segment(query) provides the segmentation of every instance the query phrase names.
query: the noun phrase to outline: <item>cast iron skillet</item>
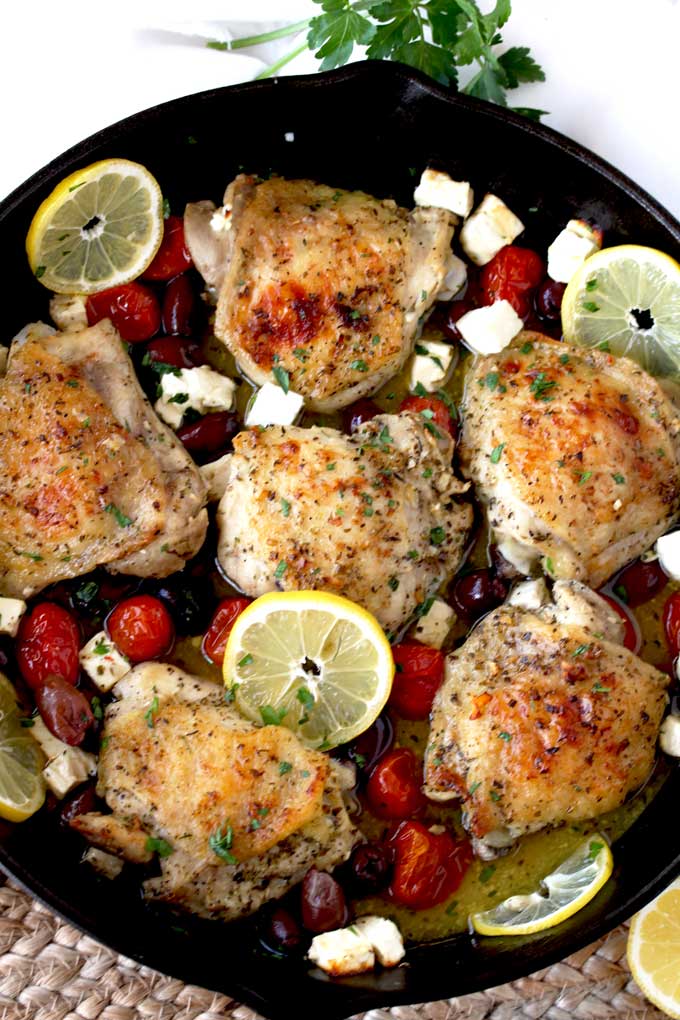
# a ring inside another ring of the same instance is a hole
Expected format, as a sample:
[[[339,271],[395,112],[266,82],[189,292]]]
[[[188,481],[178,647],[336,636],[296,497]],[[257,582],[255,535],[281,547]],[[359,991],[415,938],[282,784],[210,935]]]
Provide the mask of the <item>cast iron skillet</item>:
[[[211,91],[166,103],[109,127],[69,150],[28,181],[0,205],[0,242],[3,253],[3,325],[5,342],[26,322],[47,315],[47,292],[31,277],[23,252],[27,228],[38,205],[62,176],[97,159],[118,156],[140,161],[155,174],[176,212],[189,200],[221,197],[225,184],[242,168],[265,175],[272,171],[363,190],[411,205],[415,177],[427,163],[447,169],[455,178],[472,180],[478,198],[487,190],[499,193],[527,224],[526,245],[542,250],[560,227],[575,214],[591,216],[605,229],[608,244],[627,240],[652,245],[680,258],[680,224],[639,187],[591,153],[557,133],[500,108],[449,92],[402,65],[369,61],[330,74],[285,78]],[[512,940],[479,940],[464,935],[409,949],[407,966],[333,983],[301,962],[261,954],[250,926],[171,918],[142,904],[137,881],[106,882],[78,863],[79,846],[68,833],[58,834],[43,812],[28,822],[0,830],[0,866],[65,918],[123,954],[185,981],[234,995],[275,1020],[324,1018],[334,1020],[375,1007],[432,1000],[471,992],[518,978],[568,955],[614,927],[653,897],[680,869],[680,849],[675,844],[670,830],[680,796],[680,775],[676,768],[644,814],[614,847],[615,874],[595,900],[568,922],[542,935]]]

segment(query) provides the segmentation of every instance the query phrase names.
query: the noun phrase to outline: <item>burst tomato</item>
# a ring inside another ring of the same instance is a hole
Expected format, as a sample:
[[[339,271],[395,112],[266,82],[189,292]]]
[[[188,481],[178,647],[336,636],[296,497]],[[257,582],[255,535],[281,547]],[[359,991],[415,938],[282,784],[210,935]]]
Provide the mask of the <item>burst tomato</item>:
[[[54,603],[44,602],[37,605],[22,619],[17,637],[16,656],[20,671],[29,686],[36,690],[49,676],[57,676],[72,685],[77,682],[79,671],[79,661],[80,633],[76,620],[66,609]]]
[[[456,425],[447,404],[441,399],[437,397],[408,396],[402,403],[399,411],[408,411],[421,414],[425,420],[432,423],[441,430],[446,432],[455,437],[456,431]]]
[[[423,720],[429,716],[433,699],[443,680],[444,672],[444,655],[437,649],[428,647],[414,641],[405,641],[392,647],[396,670],[389,703],[402,718],[413,720]]]
[[[421,822],[408,821],[400,824],[391,838],[390,843],[394,853],[394,870],[389,892],[394,901],[415,910],[427,909],[443,902],[451,896],[459,886],[473,858],[471,846],[468,840],[455,840],[449,832],[432,833]]]
[[[228,638],[236,620],[252,601],[246,598],[228,598],[221,601],[205,634],[202,645],[202,649],[205,656],[216,665],[221,666],[223,662]]]
[[[192,260],[186,244],[182,217],[171,215],[166,218],[164,226],[164,235],[160,246],[153,260],[142,276],[146,279],[156,281],[165,281],[182,273],[193,265]]]
[[[397,748],[388,752],[379,760],[372,773],[367,784],[366,793],[371,810],[378,818],[398,820],[409,818],[424,806],[424,798],[421,791],[421,766],[413,751],[407,748]]]
[[[161,313],[158,300],[151,289],[136,282],[127,284],[105,290],[89,296],[86,302],[87,319],[90,326],[106,318],[110,319],[124,341],[133,343],[150,339],[159,331],[161,320]]]
[[[647,562],[636,560],[623,570],[618,577],[613,591],[622,597],[629,606],[636,607],[651,599],[663,589],[667,583],[668,579],[658,560]]]
[[[665,604],[663,614],[663,623],[665,635],[668,645],[673,657],[680,655],[680,591],[676,591],[670,595]]]
[[[110,638],[116,646],[131,662],[136,663],[156,658],[168,651],[172,645],[174,638],[174,625],[170,613],[163,602],[154,596],[141,594],[122,600],[107,617],[106,625]]]
[[[513,245],[507,245],[498,252],[482,271],[480,278],[483,304],[489,305],[500,300],[508,300],[520,317],[526,318],[530,311],[530,298],[532,293],[545,277],[545,266],[542,259],[534,251]]]

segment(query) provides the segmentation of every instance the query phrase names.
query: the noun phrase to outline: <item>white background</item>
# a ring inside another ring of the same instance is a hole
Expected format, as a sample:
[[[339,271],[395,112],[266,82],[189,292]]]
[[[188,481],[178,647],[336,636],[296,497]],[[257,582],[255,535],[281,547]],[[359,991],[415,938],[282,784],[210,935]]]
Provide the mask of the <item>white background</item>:
[[[88,134],[132,112],[173,97],[251,78],[262,66],[255,56],[227,54],[204,49],[204,36],[227,38],[253,31],[253,21],[280,22],[299,19],[318,9],[310,0],[193,0],[157,2],[79,3],[15,0],[5,1],[0,26],[0,139],[0,198],[48,160]],[[680,217],[680,120],[678,116],[678,73],[680,69],[680,3],[676,0],[513,0],[513,14],[504,31],[505,44],[530,45],[548,75],[546,83],[527,87],[513,94],[516,105],[534,105],[552,112],[545,122],[588,146],[628,173]],[[314,70],[315,60],[306,54],[285,71]],[[264,53],[271,59],[291,44],[286,40],[276,52]]]

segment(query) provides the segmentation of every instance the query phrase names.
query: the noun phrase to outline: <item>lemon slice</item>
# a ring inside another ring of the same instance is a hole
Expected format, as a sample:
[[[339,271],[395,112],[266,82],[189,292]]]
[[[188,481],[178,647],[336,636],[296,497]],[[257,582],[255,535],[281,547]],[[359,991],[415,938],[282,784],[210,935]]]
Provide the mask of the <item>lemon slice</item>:
[[[238,618],[229,636],[224,661],[224,678],[228,689],[234,692],[236,706],[246,717],[259,724],[279,724],[287,726],[309,747],[327,749],[348,741],[369,727],[385,705],[391,689],[394,667],[390,646],[379,624],[372,615],[349,600],[315,590],[265,594],[252,603]]]
[[[565,340],[576,345],[589,348],[603,346],[617,356],[629,356],[653,375],[666,376],[680,372],[680,266],[674,259],[655,249],[633,245],[623,245],[602,250],[589,257],[567,286],[562,303],[562,323]]]
[[[473,915],[471,919],[474,930],[483,935],[526,935],[552,928],[573,915],[593,898],[609,878],[613,869],[613,859],[608,845],[601,835],[595,834],[585,841],[553,872],[544,878],[541,884],[544,889],[527,895],[516,895],[510,897],[492,909]]]
[[[138,276],[149,266],[163,238],[163,215],[161,190],[155,178],[140,164],[122,159],[110,159],[94,163],[62,180],[41,205],[34,216],[26,240],[26,249],[31,269],[40,282],[53,291],[65,294],[88,294],[128,282]]]
[[[632,918],[629,935],[627,953],[629,965],[635,980],[644,994],[652,1003],[672,1017],[680,1018],[680,878],[678,878],[654,900]]]
[[[41,770],[44,763],[42,752],[28,729],[21,728],[21,716],[14,688],[4,675],[0,674],[0,816],[14,822],[20,822],[31,816],[42,806],[45,795],[45,788]]]

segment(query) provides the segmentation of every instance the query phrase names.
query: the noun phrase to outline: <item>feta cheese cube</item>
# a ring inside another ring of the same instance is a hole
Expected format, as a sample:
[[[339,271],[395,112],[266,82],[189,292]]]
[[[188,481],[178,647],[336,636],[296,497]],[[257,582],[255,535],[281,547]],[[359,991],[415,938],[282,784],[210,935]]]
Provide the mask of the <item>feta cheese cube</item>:
[[[228,453],[217,460],[199,467],[199,471],[203,478],[206,485],[208,502],[219,502],[225,491],[228,479],[232,455]]]
[[[346,928],[329,931],[314,937],[307,957],[324,971],[335,977],[357,974],[372,970],[375,964],[375,956],[370,941],[353,926]]]
[[[183,418],[184,412],[183,408],[178,404],[167,400],[159,396],[154,405],[154,409],[159,418],[172,429],[176,430],[181,426]]]
[[[105,693],[111,690],[115,685],[130,669],[130,664],[128,660],[116,647],[103,630],[96,634],[84,645],[79,654],[80,665],[100,691]]]
[[[680,580],[680,531],[676,531],[659,538],[656,543],[655,548],[660,564],[665,572],[671,579],[676,581]]]
[[[369,941],[380,964],[385,967],[394,967],[403,959],[405,952],[402,936],[396,924],[389,919],[374,915],[369,915],[360,918],[352,925]]]
[[[506,601],[508,605],[516,606],[531,611],[538,609],[550,602],[550,597],[544,578],[533,580],[528,580],[515,585]]]
[[[409,632],[409,636],[427,646],[439,649],[441,648],[456,618],[456,612],[441,598],[435,598],[428,612],[418,620]]]
[[[466,221],[461,231],[460,241],[466,255],[478,266],[486,265],[505,245],[512,243],[524,229],[524,224],[507,206],[501,199],[492,194],[487,194],[475,211]]]
[[[501,352],[524,327],[523,322],[509,302],[504,299],[490,305],[473,309],[461,317],[456,324],[468,347],[477,354],[487,355]]]
[[[75,331],[87,328],[88,322],[86,307],[86,297],[82,295],[55,294],[50,300],[49,307],[50,315],[57,328],[62,331]]]
[[[663,720],[660,730],[659,739],[661,750],[668,755],[674,757],[680,757],[680,716],[670,715]]]
[[[26,610],[26,602],[22,600],[8,597],[0,597],[0,634],[5,634],[15,638],[17,633],[20,621]]]
[[[468,216],[472,208],[474,198],[472,189],[469,182],[454,181],[447,173],[427,168],[423,173],[414,194],[415,205],[441,208],[463,217]]]
[[[266,382],[257,392],[246,413],[245,422],[246,427],[276,425],[288,425],[293,424],[304,405],[304,398],[290,389],[286,394],[280,386]]]
[[[94,847],[89,847],[82,856],[82,862],[90,865],[98,874],[109,879],[114,879],[120,874],[123,868],[123,861],[117,857],[113,855]]]
[[[48,729],[40,717],[36,717],[29,731],[40,746],[48,761],[42,771],[43,776],[48,786],[57,797],[61,799],[74,788],[96,773],[97,761],[95,756],[76,747],[69,746],[54,736]]]
[[[602,231],[593,228],[584,221],[575,219],[569,221],[567,225],[557,236],[548,249],[548,274],[553,280],[567,284],[586,259],[602,247]]]
[[[415,352],[409,360],[407,367],[407,382],[410,390],[415,389],[419,384],[429,392],[435,392],[446,380],[453,362],[455,348],[448,344],[439,341],[421,340],[415,344]]]
[[[188,369],[181,369],[177,372],[166,372],[161,378],[161,400],[170,405],[176,405],[182,413],[191,408],[201,415],[211,412],[232,410],[234,403],[234,397],[237,386],[233,380],[204,365]]]

